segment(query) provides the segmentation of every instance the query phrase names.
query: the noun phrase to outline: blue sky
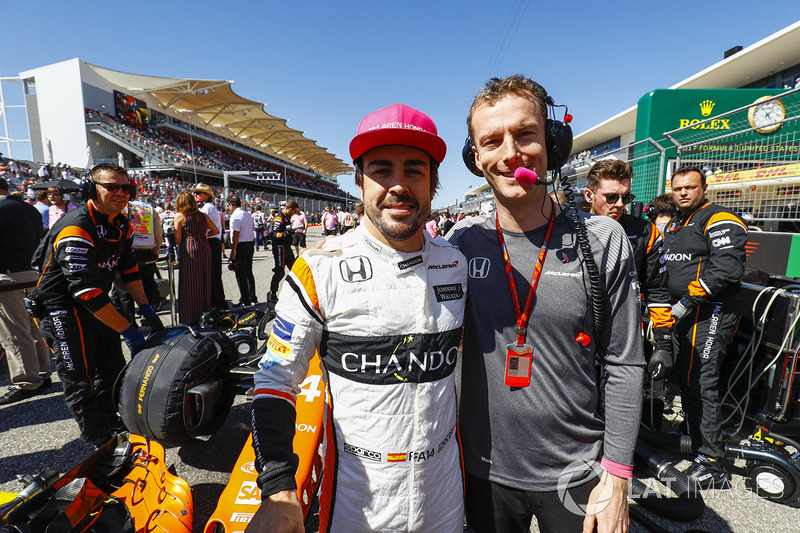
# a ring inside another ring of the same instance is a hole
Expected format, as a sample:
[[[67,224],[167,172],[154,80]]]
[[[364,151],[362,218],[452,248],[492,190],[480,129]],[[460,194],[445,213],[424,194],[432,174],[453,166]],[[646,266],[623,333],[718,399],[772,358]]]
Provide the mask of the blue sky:
[[[0,73],[4,76],[76,57],[107,68],[147,75],[235,80],[234,90],[243,97],[267,103],[266,109],[349,163],[348,145],[363,115],[399,101],[431,114],[449,148],[440,172],[442,186],[434,203],[435,208],[462,199],[467,189],[480,183],[461,163],[460,150],[466,135],[465,117],[472,98],[489,77],[523,73],[539,81],[558,102],[568,105],[577,134],[631,106],[648,91],[669,86],[721,60],[724,51],[738,44],[746,47],[800,19],[800,0],[761,1],[723,0],[652,2],[614,2],[510,0],[445,2],[408,0],[402,2],[368,1],[225,2],[209,0],[122,3],[117,1],[18,1],[2,6],[6,41],[0,49]],[[357,194],[351,175],[339,177],[344,190]],[[6,103],[15,103],[6,84]]]

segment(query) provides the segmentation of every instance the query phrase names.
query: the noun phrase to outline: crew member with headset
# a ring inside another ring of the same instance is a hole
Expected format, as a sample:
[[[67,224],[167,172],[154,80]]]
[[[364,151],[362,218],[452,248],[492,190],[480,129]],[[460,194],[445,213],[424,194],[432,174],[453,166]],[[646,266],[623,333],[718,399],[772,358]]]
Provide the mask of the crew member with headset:
[[[460,431],[465,471],[465,504],[468,525],[475,533],[496,531],[528,533],[534,515],[541,531],[628,531],[627,481],[631,478],[642,403],[643,362],[639,302],[632,251],[621,226],[607,217],[594,217],[575,212],[562,212],[548,196],[546,171],[557,172],[571,154],[572,134],[568,125],[547,117],[555,103],[537,82],[517,74],[503,79],[494,78],[475,96],[467,120],[469,135],[463,154],[470,171],[483,176],[492,188],[497,210],[490,215],[459,220],[447,237],[467,256],[470,294],[464,320]],[[604,418],[599,413],[598,359],[603,362],[607,375]]]
[[[146,320],[156,329],[161,321],[148,303],[141,281],[141,276],[133,249],[133,232],[127,218],[122,212],[136,193],[136,184],[129,180],[126,169],[112,164],[101,164],[94,167],[82,185],[82,193],[86,201],[57,221],[34,254],[32,266],[41,272],[36,291],[39,308],[39,325],[44,339],[55,356],[56,368],[62,383],[68,408],[79,425],[82,439],[98,447],[104,445],[121,428],[112,397],[114,383],[125,363],[120,343],[120,334],[124,337],[134,354],[146,343],[140,331],[113,307],[108,294],[116,272],[120,270],[124,282]]]
[[[672,194],[680,212],[669,222],[664,236],[669,290],[673,301],[672,314],[676,321],[674,345],[681,382],[681,400],[693,446],[698,454],[686,473],[697,480],[701,487],[723,487],[730,479],[723,463],[725,449],[721,415],[722,411],[718,388],[722,361],[738,324],[740,315],[738,293],[746,259],[747,227],[739,217],[721,206],[709,202],[706,197],[706,177],[701,168],[688,166],[679,168],[672,176]]]

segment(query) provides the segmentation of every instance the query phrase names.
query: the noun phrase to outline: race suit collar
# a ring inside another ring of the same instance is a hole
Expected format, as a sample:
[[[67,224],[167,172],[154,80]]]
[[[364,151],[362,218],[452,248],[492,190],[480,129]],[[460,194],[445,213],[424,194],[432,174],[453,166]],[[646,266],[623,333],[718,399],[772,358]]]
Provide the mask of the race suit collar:
[[[123,234],[123,228],[127,219],[126,215],[119,213],[113,220],[109,220],[109,216],[93,206],[92,202],[88,200],[87,205],[89,213],[95,225],[98,236],[112,242],[117,241],[127,236]]]
[[[672,223],[667,226],[671,230],[676,230],[681,227],[686,226],[696,213],[701,210],[709,206],[710,204],[709,200],[705,199],[703,203],[698,206],[693,212],[687,215],[683,215],[682,213],[679,213]]]
[[[377,255],[392,263],[394,272],[398,275],[413,272],[427,262],[430,236],[423,231],[423,243],[422,250],[414,252],[401,252],[377,240],[362,226],[357,226],[355,233],[364,243],[367,247]]]

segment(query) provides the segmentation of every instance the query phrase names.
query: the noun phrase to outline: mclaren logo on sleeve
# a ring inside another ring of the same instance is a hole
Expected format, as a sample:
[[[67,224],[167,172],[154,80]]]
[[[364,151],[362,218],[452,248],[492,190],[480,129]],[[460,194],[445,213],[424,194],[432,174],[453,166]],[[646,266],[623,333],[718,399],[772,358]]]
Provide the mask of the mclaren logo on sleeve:
[[[373,274],[371,262],[366,256],[356,256],[345,259],[340,262],[340,271],[343,281],[350,283],[354,283],[366,281],[372,278]]]
[[[488,276],[490,268],[490,262],[488,258],[480,257],[475,257],[469,260],[469,278],[485,278]]]
[[[444,264],[432,264],[428,266],[428,270],[438,270],[456,268],[457,268],[459,263],[457,260],[452,263]]]

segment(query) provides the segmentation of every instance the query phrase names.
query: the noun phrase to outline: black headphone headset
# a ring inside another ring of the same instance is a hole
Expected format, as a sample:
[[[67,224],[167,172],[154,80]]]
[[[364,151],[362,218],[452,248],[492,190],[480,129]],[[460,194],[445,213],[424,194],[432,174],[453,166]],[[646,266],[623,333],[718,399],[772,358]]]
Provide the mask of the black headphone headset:
[[[657,212],[655,207],[653,204],[653,200],[651,200],[644,209],[644,213],[651,222],[654,222],[657,216]]]
[[[547,170],[554,171],[561,168],[567,161],[572,150],[573,140],[573,135],[571,127],[568,122],[564,122],[550,118],[547,118],[545,126],[545,141],[548,163]],[[462,159],[471,173],[483,177],[484,175],[478,168],[475,161],[474,142],[468,134],[462,149]],[[553,109],[556,105],[545,89],[533,81],[535,87],[539,88],[544,95],[543,99],[548,107],[549,114],[554,115]],[[552,184],[554,179],[546,180],[544,176],[540,176],[540,183],[547,185]]]
[[[102,165],[107,165],[104,163],[92,167],[79,185],[81,195],[83,200],[93,199],[97,199],[97,188],[96,183],[93,179],[92,176],[96,169]],[[130,191],[129,201],[135,200],[138,187],[136,187],[135,180],[129,178],[129,184],[134,186]]]

